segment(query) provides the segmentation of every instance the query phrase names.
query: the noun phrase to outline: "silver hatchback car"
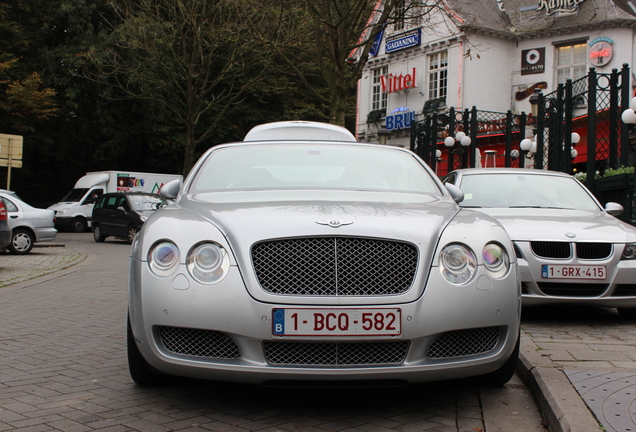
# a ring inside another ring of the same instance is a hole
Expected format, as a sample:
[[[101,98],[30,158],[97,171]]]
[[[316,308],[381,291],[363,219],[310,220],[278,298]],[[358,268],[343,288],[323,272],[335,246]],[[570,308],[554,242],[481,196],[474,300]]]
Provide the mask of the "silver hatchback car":
[[[35,208],[22,201],[15,192],[0,189],[0,199],[3,203],[8,215],[8,226],[12,230],[11,241],[7,247],[10,253],[15,254],[26,254],[30,252],[36,242],[53,241],[56,237],[57,231],[54,227],[54,212],[50,210]]]
[[[339,382],[372,381],[378,385],[442,380],[478,376],[487,383],[503,384],[512,377],[518,357],[521,300],[516,258],[510,240],[500,223],[478,212],[458,207],[462,192],[449,185],[448,190],[415,154],[400,148],[359,143],[343,128],[336,142],[334,126],[297,122],[261,126],[246,142],[215,146],[202,156],[184,182],[170,182],[162,188],[161,195],[175,203],[156,211],[147,220],[132,245],[129,276],[128,360],[132,379],[141,384],[159,383],[165,375],[276,385],[294,382]]]
[[[473,208],[497,219],[505,227],[514,243],[522,282],[524,306],[572,304],[618,308],[620,314],[629,318],[636,318],[636,228],[614,217],[624,210],[618,203],[608,203],[604,209],[589,191],[572,176],[564,173],[542,170],[512,168],[459,169],[450,173],[444,180],[462,188],[465,198],[460,205],[465,208]]]

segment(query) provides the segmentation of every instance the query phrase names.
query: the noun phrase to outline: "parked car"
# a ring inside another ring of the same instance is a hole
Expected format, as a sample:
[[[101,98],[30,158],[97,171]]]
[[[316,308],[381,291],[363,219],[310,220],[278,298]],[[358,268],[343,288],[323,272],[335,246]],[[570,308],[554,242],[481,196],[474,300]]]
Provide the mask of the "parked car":
[[[624,210],[619,203],[607,203],[604,209],[586,187],[568,174],[543,170],[486,168],[482,169],[464,169],[451,172],[444,180],[461,188],[465,197],[460,207],[473,208],[497,219],[505,227],[514,243],[522,282],[523,306],[559,304],[576,304],[616,308],[624,316],[632,318],[636,316],[636,228],[615,218]]]
[[[8,214],[1,199],[0,202],[0,250],[5,249],[11,242],[12,236],[12,232],[8,224]]]
[[[56,237],[57,231],[54,227],[54,212],[50,210],[35,208],[27,204],[19,198],[15,192],[0,189],[0,198],[8,214],[8,225],[11,229],[12,233],[11,241],[7,248],[13,254],[26,254],[30,252],[36,242],[53,241]]]
[[[112,236],[125,239],[131,244],[135,236],[151,213],[166,205],[166,201],[157,194],[134,192],[116,192],[104,194],[97,198],[92,213],[92,229],[94,240],[98,242],[104,242],[107,236]]]
[[[214,146],[199,159],[182,185],[179,180],[165,184],[160,195],[176,202],[155,212],[147,220],[132,245],[129,275],[128,361],[132,378],[139,384],[155,384],[167,375],[237,382],[280,384],[302,381],[350,382],[364,380],[380,385],[475,377],[492,384],[503,384],[513,375],[519,351],[520,290],[513,247],[502,226],[489,216],[456,206],[462,195],[456,187],[445,188],[428,166],[412,152],[401,148],[357,143],[350,133],[334,133],[334,126],[311,124],[311,138],[292,139],[306,134],[287,131],[287,123],[277,123],[248,134],[249,142]],[[290,121],[289,128],[303,126]]]

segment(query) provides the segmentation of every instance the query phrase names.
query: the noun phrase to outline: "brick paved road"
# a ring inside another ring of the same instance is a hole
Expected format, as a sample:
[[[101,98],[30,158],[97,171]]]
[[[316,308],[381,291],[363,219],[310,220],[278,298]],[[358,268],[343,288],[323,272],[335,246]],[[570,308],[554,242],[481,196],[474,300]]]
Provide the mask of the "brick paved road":
[[[129,246],[120,242],[93,243],[90,234],[60,234],[69,252],[87,257],[81,263],[61,271],[0,289],[0,431],[40,432],[49,431],[81,432],[86,431],[122,432],[127,431],[396,431],[534,431],[542,429],[526,389],[518,380],[504,388],[491,391],[447,383],[396,389],[372,390],[288,390],[182,380],[170,386],[149,389],[135,386],[128,375],[125,353],[126,271]],[[8,268],[5,256],[0,256],[0,273]],[[57,255],[59,251],[43,250],[36,253]],[[528,425],[524,429],[510,424]],[[493,426],[487,428],[490,417]],[[511,403],[521,397],[521,402]]]

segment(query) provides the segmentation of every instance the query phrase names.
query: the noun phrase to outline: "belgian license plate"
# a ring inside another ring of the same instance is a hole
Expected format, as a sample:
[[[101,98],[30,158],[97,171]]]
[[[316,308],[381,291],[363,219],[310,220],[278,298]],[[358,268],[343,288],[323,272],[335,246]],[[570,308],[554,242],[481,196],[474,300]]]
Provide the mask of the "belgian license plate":
[[[607,278],[606,266],[565,265],[547,265],[543,264],[541,268],[542,279],[593,279],[602,280]]]
[[[401,310],[397,308],[363,309],[334,309],[328,308],[320,309],[280,308],[273,310],[273,335],[282,336],[391,336],[401,335]]]

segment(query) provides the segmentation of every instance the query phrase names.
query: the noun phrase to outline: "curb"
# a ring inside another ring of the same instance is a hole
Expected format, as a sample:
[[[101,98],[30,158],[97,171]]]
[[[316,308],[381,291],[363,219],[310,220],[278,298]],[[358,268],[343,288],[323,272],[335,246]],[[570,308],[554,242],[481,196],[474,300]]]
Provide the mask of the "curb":
[[[598,432],[602,430],[598,422],[571,383],[563,371],[553,367],[534,366],[524,353],[520,353],[516,369],[517,374],[529,389],[543,418],[547,422],[550,432]]]

